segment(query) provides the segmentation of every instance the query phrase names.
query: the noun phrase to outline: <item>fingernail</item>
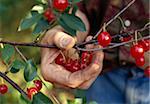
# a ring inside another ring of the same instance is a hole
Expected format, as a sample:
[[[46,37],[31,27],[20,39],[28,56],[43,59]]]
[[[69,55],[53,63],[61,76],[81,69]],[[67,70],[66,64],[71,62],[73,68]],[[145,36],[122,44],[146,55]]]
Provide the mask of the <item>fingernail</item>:
[[[66,47],[71,43],[72,39],[71,38],[67,38],[65,37],[61,39],[62,47]]]

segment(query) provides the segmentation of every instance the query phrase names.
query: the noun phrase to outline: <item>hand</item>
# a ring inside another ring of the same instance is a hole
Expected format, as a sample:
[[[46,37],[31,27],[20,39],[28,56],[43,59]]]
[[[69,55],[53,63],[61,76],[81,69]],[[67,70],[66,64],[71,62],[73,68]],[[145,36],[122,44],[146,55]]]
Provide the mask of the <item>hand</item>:
[[[46,80],[55,84],[57,84],[63,86],[74,88],[78,88],[87,89],[92,83],[96,78],[98,76],[102,69],[103,59],[104,56],[102,51],[94,52],[94,56],[93,61],[89,66],[82,70],[72,73],[68,71],[62,66],[54,63],[55,58],[60,54],[60,50],[53,48],[47,49],[49,48],[42,48],[41,51],[41,71],[44,78]],[[43,44],[56,45],[60,47],[61,48],[66,49],[70,48],[75,44],[74,40],[75,39],[62,31],[64,30],[60,27],[58,26],[48,31],[42,41]],[[83,33],[78,32],[77,35],[77,41],[80,42],[84,40],[86,38],[88,31],[86,32],[81,32]],[[90,46],[86,46],[91,48],[96,47],[100,47],[91,45]],[[63,34],[63,37],[59,37],[64,39],[60,39],[56,38],[58,37]],[[81,19],[86,20],[86,18],[83,18],[84,17],[82,13],[82,18]],[[88,25],[86,25],[86,29],[89,30],[89,29]],[[86,24],[88,23],[84,21],[83,21]],[[70,47],[70,44],[74,44],[72,45]],[[59,41],[56,41],[57,40]]]

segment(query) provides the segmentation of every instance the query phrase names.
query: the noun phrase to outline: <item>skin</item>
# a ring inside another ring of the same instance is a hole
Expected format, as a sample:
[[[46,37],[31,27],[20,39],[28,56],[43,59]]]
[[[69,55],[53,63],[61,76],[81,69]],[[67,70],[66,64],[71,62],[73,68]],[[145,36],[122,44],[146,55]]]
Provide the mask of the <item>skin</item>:
[[[82,70],[72,73],[68,71],[63,67],[60,65],[54,63],[55,58],[60,54],[60,50],[59,50],[55,48],[47,49],[49,48],[42,48],[41,51],[41,72],[45,80],[63,87],[75,88],[86,89],[90,87],[90,86],[102,70],[103,60],[104,55],[102,51],[94,52],[93,55],[94,57],[92,62],[89,66]],[[55,45],[60,46],[58,47],[64,49],[68,48],[67,45],[69,45],[71,43],[72,37],[68,36],[69,35],[65,33],[63,34],[65,39],[61,39],[62,41],[56,41],[56,39],[58,36],[56,38],[56,33],[58,35],[59,31],[60,32],[63,32],[63,29],[59,26],[57,26],[52,29],[48,31],[42,41],[43,44]],[[82,19],[86,26],[86,32],[77,32],[77,42],[81,42],[85,40],[86,38],[86,41],[91,39],[91,36],[87,37],[87,35],[89,31],[89,24],[85,16],[82,12],[78,11],[77,11],[76,15]],[[88,48],[101,47],[99,46],[89,45],[85,47]],[[61,44],[66,44],[61,47],[63,45],[58,45]],[[63,40],[71,40],[69,41],[65,41]]]

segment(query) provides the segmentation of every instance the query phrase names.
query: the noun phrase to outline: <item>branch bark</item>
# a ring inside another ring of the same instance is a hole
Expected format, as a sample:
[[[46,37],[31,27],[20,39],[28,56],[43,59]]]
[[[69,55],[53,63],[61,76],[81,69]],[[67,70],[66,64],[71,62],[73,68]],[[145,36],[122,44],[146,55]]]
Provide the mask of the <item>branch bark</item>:
[[[22,95],[27,96],[27,93],[20,88],[19,85],[18,85],[8,77],[5,75],[7,74],[5,74],[1,72],[0,71],[0,76],[13,86],[15,89],[19,91]]]

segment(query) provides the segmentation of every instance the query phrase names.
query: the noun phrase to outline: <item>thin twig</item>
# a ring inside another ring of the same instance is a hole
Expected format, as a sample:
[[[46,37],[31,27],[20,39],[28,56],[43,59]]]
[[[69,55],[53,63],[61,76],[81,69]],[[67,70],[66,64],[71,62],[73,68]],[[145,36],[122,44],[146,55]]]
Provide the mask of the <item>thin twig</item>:
[[[37,43],[23,43],[19,42],[21,43],[17,42],[3,41],[1,39],[0,43],[5,44],[9,44],[15,46],[28,46],[37,47],[50,48],[58,48],[56,46],[52,45],[43,44]]]
[[[128,4],[127,6],[126,6],[118,13],[110,20],[107,22],[105,26],[107,27],[109,25],[116,19],[124,12],[137,0],[133,0],[129,3]],[[93,38],[94,40],[102,31],[102,27]]]
[[[27,59],[26,58],[18,48],[19,47],[14,46],[16,47],[14,47],[15,49],[23,60],[26,62],[27,62]]]
[[[5,73],[0,72],[0,76],[4,79],[9,83],[22,94],[22,95],[27,96],[27,93],[20,88],[17,84],[4,74]]]

